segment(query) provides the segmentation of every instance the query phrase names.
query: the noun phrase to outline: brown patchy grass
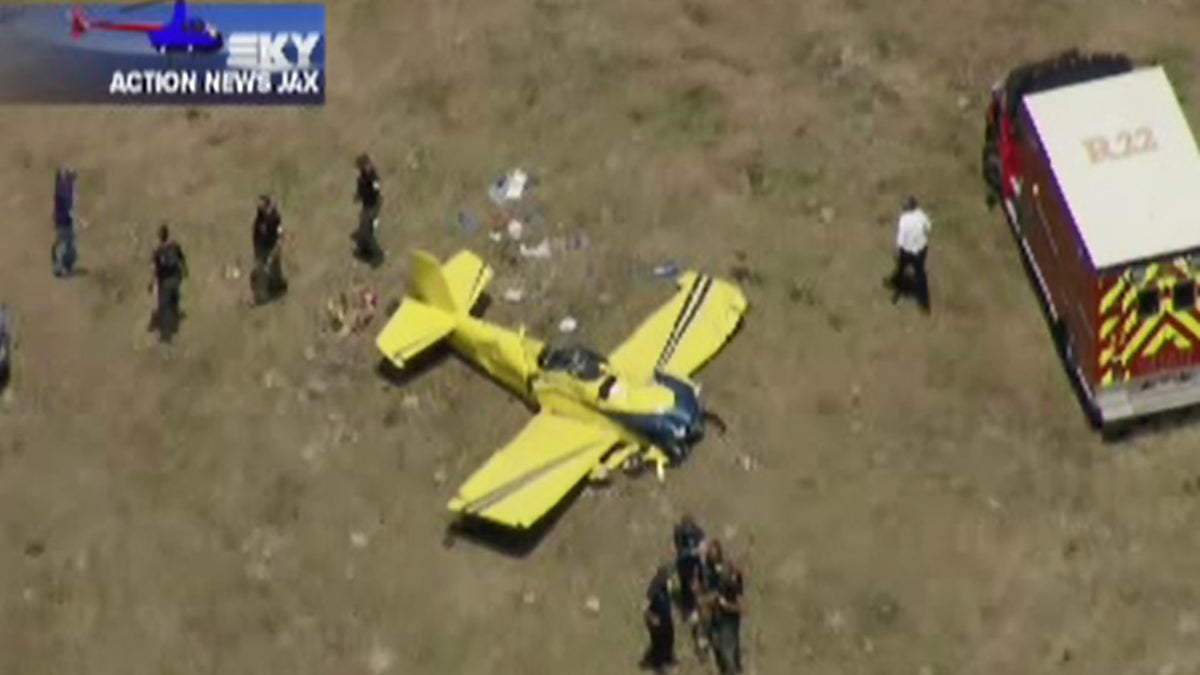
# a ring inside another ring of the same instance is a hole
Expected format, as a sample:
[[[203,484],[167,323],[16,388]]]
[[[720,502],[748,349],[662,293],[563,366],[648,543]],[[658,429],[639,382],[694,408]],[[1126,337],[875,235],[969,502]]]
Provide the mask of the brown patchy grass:
[[[999,215],[984,210],[976,165],[986,87],[1014,63],[1074,44],[1162,58],[1190,101],[1200,16],[1184,2],[670,2],[400,3],[351,0],[332,4],[330,100],[323,110],[4,109],[0,172],[6,221],[0,253],[0,294],[15,307],[23,338],[13,394],[0,420],[0,673],[344,673],[629,672],[640,651],[639,596],[654,564],[668,554],[668,524],[691,509],[745,564],[750,585],[745,640],[750,670],[760,673],[1190,673],[1199,668],[1195,476],[1200,476],[1194,422],[1138,436],[1116,449],[1100,445],[1078,413]],[[548,332],[568,310],[581,319],[581,337],[609,349],[670,291],[647,272],[666,257],[725,274],[744,266],[753,309],[739,338],[701,375],[709,402],[730,423],[661,487],[644,477],[583,494],[531,554],[514,558],[465,542],[443,548],[444,504],[454,486],[528,419],[522,406],[451,358],[396,388],[377,377],[369,336],[337,341],[321,332],[325,297],[359,280],[378,285],[386,301],[403,292],[402,249],[413,244],[444,255],[469,245],[497,264],[496,294],[517,281],[538,292],[517,308],[496,301],[489,316]],[[591,246],[542,263],[504,264],[486,239],[488,181],[509,166],[525,165],[544,180],[535,192],[547,233],[586,231]],[[917,192],[934,214],[934,317],[890,305],[878,282],[889,265],[892,217],[901,196]],[[245,308],[246,281],[225,279],[224,267],[247,260],[252,199],[263,189],[279,193],[290,232],[291,296],[271,308]],[[153,228],[164,217],[174,222],[195,270],[184,291],[188,317],[177,345],[162,350],[143,332],[150,299],[143,293]],[[363,148],[376,154],[387,185],[383,239],[392,261],[371,273],[350,261],[352,157]],[[63,160],[80,168],[83,278],[57,284],[47,270],[49,176]],[[453,225],[462,209],[482,224],[468,235]],[[583,610],[589,595],[602,601],[596,617]],[[762,466],[739,469],[742,452]]]

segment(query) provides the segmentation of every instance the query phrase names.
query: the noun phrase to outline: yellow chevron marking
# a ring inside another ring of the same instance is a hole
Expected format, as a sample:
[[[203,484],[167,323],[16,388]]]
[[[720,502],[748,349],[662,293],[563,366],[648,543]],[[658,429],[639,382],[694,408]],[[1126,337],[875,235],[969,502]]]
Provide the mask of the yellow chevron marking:
[[[1145,276],[1143,280],[1143,284],[1147,284],[1151,281],[1158,275],[1159,269],[1159,263],[1152,263],[1146,270]]]
[[[1177,320],[1187,329],[1191,332],[1196,339],[1200,339],[1200,322],[1189,312],[1178,312],[1171,315]]]
[[[1127,344],[1121,358],[1122,362],[1129,363],[1133,356],[1137,354],[1146,340],[1161,321],[1161,314],[1160,316],[1149,319],[1142,323],[1135,334]]]
[[[1155,355],[1168,340],[1175,337],[1175,331],[1169,323],[1163,323],[1160,329],[1156,332],[1154,336],[1148,343],[1142,353],[1142,355],[1147,357]]]
[[[1110,346],[1103,349],[1099,357],[1099,364],[1100,368],[1104,368],[1106,366],[1112,361],[1115,354],[1115,348]]]
[[[1122,312],[1128,312],[1132,306],[1137,296],[1137,289],[1131,286],[1125,291],[1121,304]]]
[[[1123,326],[1123,336],[1128,338],[1132,332],[1137,322],[1137,313],[1129,313],[1125,318]]]
[[[1120,297],[1120,295],[1126,283],[1124,278],[1119,278],[1107,292],[1106,292],[1102,299],[1100,306],[1100,314],[1107,314]]]
[[[1108,369],[1103,372],[1101,379],[1101,386],[1110,386],[1113,382],[1113,374],[1112,369]]]
[[[1119,317],[1114,316],[1105,320],[1102,324],[1100,332],[1100,338],[1102,341],[1107,339],[1115,329],[1119,323]]]

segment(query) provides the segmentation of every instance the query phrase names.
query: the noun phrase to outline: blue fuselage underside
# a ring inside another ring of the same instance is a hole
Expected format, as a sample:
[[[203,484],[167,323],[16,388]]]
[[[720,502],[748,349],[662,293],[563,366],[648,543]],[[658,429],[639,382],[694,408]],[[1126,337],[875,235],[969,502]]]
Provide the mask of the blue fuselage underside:
[[[611,418],[657,445],[664,447],[673,447],[693,441],[699,436],[702,430],[702,411],[695,390],[686,383],[668,375],[655,373],[656,381],[671,390],[674,394],[675,401],[672,407],[663,413],[651,414],[632,414],[610,413]]]

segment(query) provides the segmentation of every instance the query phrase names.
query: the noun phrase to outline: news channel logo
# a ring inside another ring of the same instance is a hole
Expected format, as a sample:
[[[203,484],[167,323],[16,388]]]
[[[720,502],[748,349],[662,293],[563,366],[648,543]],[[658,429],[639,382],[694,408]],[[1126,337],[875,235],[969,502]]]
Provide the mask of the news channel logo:
[[[195,4],[179,0],[153,1],[121,5],[34,5],[0,4],[0,103],[204,105],[260,105],[315,106],[325,102],[325,6],[318,4]]]

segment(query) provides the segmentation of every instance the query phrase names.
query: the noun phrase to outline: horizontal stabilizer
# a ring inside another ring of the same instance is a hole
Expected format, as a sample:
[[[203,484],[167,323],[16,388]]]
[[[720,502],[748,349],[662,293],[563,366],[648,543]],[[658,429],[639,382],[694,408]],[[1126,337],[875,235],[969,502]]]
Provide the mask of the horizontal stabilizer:
[[[408,361],[433,345],[451,332],[455,326],[455,319],[450,313],[407,297],[390,319],[376,339],[376,346],[396,367],[403,367]]]

